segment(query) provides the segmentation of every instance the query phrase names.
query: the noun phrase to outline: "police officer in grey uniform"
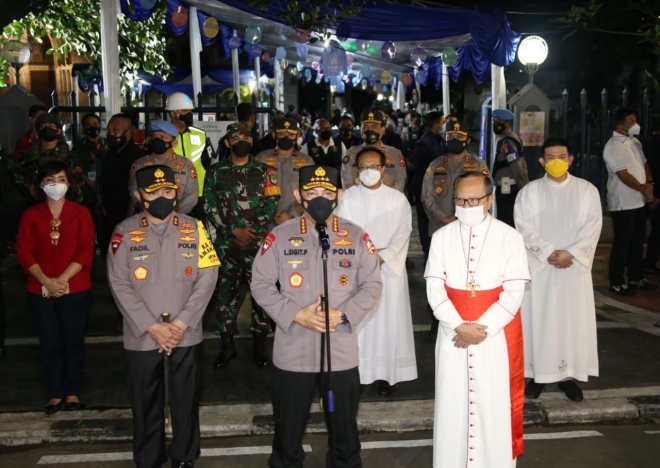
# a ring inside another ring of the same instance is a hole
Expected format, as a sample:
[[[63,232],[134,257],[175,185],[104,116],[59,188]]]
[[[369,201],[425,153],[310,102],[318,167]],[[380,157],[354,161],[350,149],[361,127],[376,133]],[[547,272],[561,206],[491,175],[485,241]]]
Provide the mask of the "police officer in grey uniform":
[[[116,303],[123,317],[123,339],[128,361],[130,395],[133,418],[133,456],[137,468],[153,468],[167,462],[168,454],[174,468],[191,468],[200,452],[199,401],[202,388],[198,346],[202,341],[202,318],[217,282],[219,260],[200,222],[190,216],[174,213],[178,188],[173,170],[169,166],[153,165],[135,172],[136,196],[140,201],[144,212],[126,219],[116,227],[111,239],[108,254],[108,281]],[[167,353],[170,365],[169,396],[174,438],[166,453],[163,402],[164,366],[162,353]],[[160,320],[164,312],[171,314],[169,324]]]
[[[340,196],[338,170],[325,166],[313,166],[300,169],[300,186],[295,195],[305,209],[303,216],[283,223],[268,234],[254,262],[251,289],[253,297],[277,324],[273,357],[274,367],[272,393],[275,427],[272,453],[268,463],[271,468],[302,466],[305,457],[302,445],[302,439],[320,370],[321,358],[321,334],[325,332],[325,313],[321,308],[320,294],[324,292],[321,253],[316,223],[326,223],[329,237],[328,266],[329,310],[332,369],[332,385],[334,393],[337,467],[362,467],[356,419],[360,396],[357,326],[376,303],[381,293],[382,285],[376,248],[366,232],[356,225],[332,214]]]
[[[358,152],[367,147],[374,147],[386,154],[386,168],[382,180],[383,184],[403,192],[405,187],[407,173],[406,172],[406,163],[403,154],[397,149],[382,143],[382,138],[385,133],[385,122],[386,118],[383,112],[379,110],[373,110],[366,109],[361,116],[361,130],[364,141],[363,145],[353,146],[346,153],[342,161],[341,175],[342,187],[345,190],[355,185],[359,185],[359,181],[355,159]]]
[[[495,202],[497,219],[515,228],[514,221],[514,207],[517,194],[529,181],[528,170],[523,153],[523,141],[511,130],[515,114],[507,109],[497,109],[492,112],[493,120],[493,132],[501,138],[497,143],[494,163],[492,169],[493,177],[496,188]]]
[[[268,165],[276,168],[278,181],[281,191],[274,220],[274,225],[279,225],[292,218],[300,216],[304,211],[300,204],[293,195],[294,191],[298,186],[298,174],[300,169],[305,166],[314,165],[313,159],[308,155],[295,150],[294,144],[298,135],[298,123],[294,118],[274,119],[275,136],[277,148],[266,150],[257,155],[257,160]]]
[[[467,149],[470,142],[469,129],[464,122],[448,122],[445,127],[448,153],[437,158],[429,165],[424,177],[422,187],[422,202],[429,219],[429,236],[442,227],[456,220],[455,211],[455,205],[453,199],[453,188],[455,180],[464,172],[478,171],[485,174],[489,174],[486,162],[476,156],[469,154]]]
[[[174,171],[176,185],[180,187],[178,195],[177,213],[189,214],[198,203],[199,193],[199,183],[196,170],[193,162],[183,156],[176,154],[177,138],[179,134],[177,129],[172,123],[165,121],[152,121],[150,131],[150,138],[146,144],[152,154],[138,159],[131,169],[131,176],[129,180],[129,191],[134,207],[141,206],[135,195],[137,188],[135,176],[135,172],[142,168],[157,165],[167,165]]]

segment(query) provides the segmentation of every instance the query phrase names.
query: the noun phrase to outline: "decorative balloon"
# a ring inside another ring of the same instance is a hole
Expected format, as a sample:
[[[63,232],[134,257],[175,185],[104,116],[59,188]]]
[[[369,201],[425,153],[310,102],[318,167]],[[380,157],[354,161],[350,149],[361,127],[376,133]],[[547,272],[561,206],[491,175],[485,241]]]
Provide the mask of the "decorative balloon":
[[[354,57],[352,53],[347,53],[347,64],[350,68],[354,62]]]
[[[305,67],[304,68],[304,63],[300,61],[298,61],[296,65],[297,70],[299,71],[303,71]]]
[[[395,56],[396,52],[396,48],[394,42],[390,41],[385,41],[381,49],[381,57],[386,60],[393,60]]]
[[[305,69],[304,74],[306,78],[311,78],[312,74],[311,70],[309,69]]]
[[[368,40],[357,40],[356,43],[357,50],[361,51],[363,52],[367,50],[370,44],[370,41]]]
[[[442,55],[442,60],[444,64],[448,67],[452,67],[456,64],[457,60],[457,54],[456,50],[452,47],[447,47],[443,50]]]
[[[371,69],[369,64],[364,64],[361,70],[361,73],[363,77],[369,77],[371,74]]]
[[[424,83],[426,80],[426,72],[422,70],[417,70],[415,73],[415,79],[417,82]]]
[[[360,84],[360,78],[356,76],[352,80],[352,84],[355,88],[356,87]]]
[[[318,70],[320,65],[318,61],[313,61],[311,64],[311,68],[314,70]]]
[[[412,76],[408,73],[404,73],[402,77],[401,82],[406,87],[411,85],[413,80],[412,81]]]
[[[296,76],[298,72],[297,68],[293,67],[289,68],[288,70],[290,74]]]
[[[308,49],[306,45],[304,44],[300,44],[297,48],[297,52],[300,58],[306,58],[308,54]]]
[[[318,75],[317,76],[315,80],[316,83],[319,84],[321,83],[322,77]]]
[[[425,61],[427,57],[425,49],[419,46],[413,49],[410,56],[410,61],[412,65],[416,67],[420,67]]]
[[[204,35],[210,39],[214,38],[218,35],[219,31],[219,25],[217,20],[213,17],[208,17],[205,21],[202,29]]]
[[[180,28],[185,26],[188,22],[188,11],[184,6],[179,6],[172,12],[171,17],[172,23],[175,27]]]
[[[288,67],[288,61],[285,59],[280,61],[280,66],[282,70],[286,70]]]
[[[302,29],[300,28],[296,28],[296,35],[299,41],[303,42],[307,42],[310,40],[311,36],[311,31]]]
[[[371,74],[368,79],[367,81],[368,81],[369,86],[374,86],[376,82],[377,79],[375,75],[373,74]]]
[[[263,49],[260,45],[256,44],[254,44],[250,47],[249,52],[249,54],[253,57],[260,57],[263,51]]]
[[[286,49],[283,47],[278,47],[276,50],[276,58],[281,61],[285,59],[287,55]]]
[[[242,39],[238,36],[234,36],[230,39],[229,44],[231,49],[234,50],[240,48],[242,44]]]
[[[388,84],[391,82],[391,73],[388,71],[383,71],[380,76],[380,80],[381,84],[387,85]]]
[[[245,39],[248,43],[252,44],[256,44],[260,42],[261,36],[261,31],[258,26],[254,24],[247,25]]]
[[[368,83],[366,79],[362,79],[361,82],[361,88],[364,90],[366,90],[368,85]]]

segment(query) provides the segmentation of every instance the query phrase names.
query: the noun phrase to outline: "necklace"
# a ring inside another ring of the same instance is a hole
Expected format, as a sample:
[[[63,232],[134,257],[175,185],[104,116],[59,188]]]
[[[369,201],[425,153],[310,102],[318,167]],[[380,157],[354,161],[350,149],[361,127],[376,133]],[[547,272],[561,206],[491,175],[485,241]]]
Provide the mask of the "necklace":
[[[471,297],[476,297],[476,288],[480,287],[480,284],[477,284],[475,280],[475,276],[478,268],[481,256],[484,250],[485,243],[485,239],[489,231],[492,222],[492,218],[491,216],[486,233],[484,236],[484,244],[480,253],[476,263],[475,268],[471,274],[471,280],[466,284],[466,288],[469,288],[471,291]],[[467,256],[465,257],[466,269],[469,275],[470,274],[469,265],[469,252],[463,254]],[[459,230],[460,239],[461,237],[462,252],[465,252],[465,248],[464,241],[462,235],[462,224]]]
[[[51,241],[53,245],[57,245],[60,237],[59,227],[61,226],[61,220],[57,218],[55,218],[50,221],[51,231],[50,235]]]

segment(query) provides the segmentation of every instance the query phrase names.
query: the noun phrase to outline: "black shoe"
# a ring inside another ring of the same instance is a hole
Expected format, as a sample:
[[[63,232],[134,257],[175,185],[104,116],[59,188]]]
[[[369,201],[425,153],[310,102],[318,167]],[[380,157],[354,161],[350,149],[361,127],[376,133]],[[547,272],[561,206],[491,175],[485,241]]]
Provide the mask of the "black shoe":
[[[56,404],[49,404],[45,405],[43,409],[45,414],[50,415],[57,413],[62,408],[64,404],[64,400],[62,400]]]
[[[644,273],[650,274],[653,275],[660,275],[660,268],[654,264],[653,265],[649,265],[644,267]]]
[[[231,360],[235,359],[237,355],[235,346],[233,340],[233,335],[230,333],[221,333],[221,350],[213,364],[216,369],[222,369],[226,368],[229,364]]]
[[[630,288],[631,288],[648,291],[652,291],[657,290],[659,286],[656,284],[648,282],[647,280],[643,278],[639,281],[630,281],[629,284]]]
[[[531,379],[528,383],[525,389],[525,396],[529,399],[536,399],[540,396],[544,389],[545,384],[540,383],[536,383],[534,379]]]
[[[253,352],[256,363],[258,367],[265,367],[269,365],[271,361],[268,355],[267,346],[267,341],[268,333],[263,333],[253,332],[254,341],[253,342]]]
[[[171,467],[174,468],[192,468],[194,467],[194,463],[193,461],[185,462],[181,462],[173,460],[171,462]]]
[[[632,288],[630,288],[626,285],[610,285],[609,290],[612,292],[625,296],[632,296],[636,295],[636,290]]]
[[[385,381],[381,381],[379,385],[379,395],[384,396],[388,396],[395,392],[395,385],[389,385],[389,383]]]
[[[65,405],[65,409],[68,411],[81,411],[85,409],[85,405],[81,402],[79,401],[77,402],[66,402]]]
[[[582,391],[574,380],[569,380],[567,381],[559,382],[558,386],[560,390],[562,390],[571,401],[579,402],[583,400],[583,395]]]
[[[6,357],[6,348],[3,346],[4,347],[0,347],[0,359],[2,359]]]

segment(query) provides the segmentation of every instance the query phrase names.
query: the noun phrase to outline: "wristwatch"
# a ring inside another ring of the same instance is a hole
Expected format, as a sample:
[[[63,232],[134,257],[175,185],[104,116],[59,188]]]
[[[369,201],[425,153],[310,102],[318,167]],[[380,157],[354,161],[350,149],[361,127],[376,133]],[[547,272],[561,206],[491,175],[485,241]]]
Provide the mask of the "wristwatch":
[[[341,317],[342,322],[343,324],[348,323],[348,319],[345,313],[342,312]]]

